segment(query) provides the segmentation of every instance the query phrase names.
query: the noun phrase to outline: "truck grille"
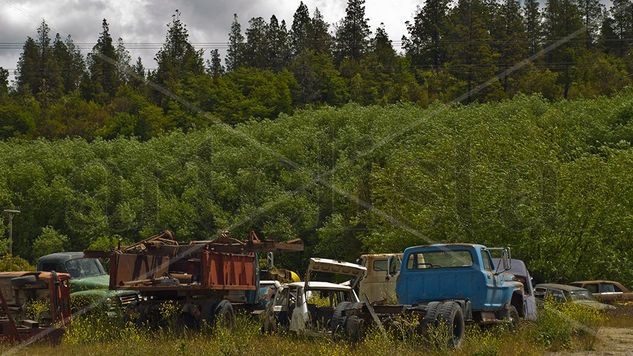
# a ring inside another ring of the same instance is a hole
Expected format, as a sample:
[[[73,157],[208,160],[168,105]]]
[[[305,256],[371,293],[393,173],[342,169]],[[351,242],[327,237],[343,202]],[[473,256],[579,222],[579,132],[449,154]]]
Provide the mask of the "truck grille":
[[[120,305],[124,307],[138,300],[138,295],[134,294],[132,295],[125,295],[119,296]]]

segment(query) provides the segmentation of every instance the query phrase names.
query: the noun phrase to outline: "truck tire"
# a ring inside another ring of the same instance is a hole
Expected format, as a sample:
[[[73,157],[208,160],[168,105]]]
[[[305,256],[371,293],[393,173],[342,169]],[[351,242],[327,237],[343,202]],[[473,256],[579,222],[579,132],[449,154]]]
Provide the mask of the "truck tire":
[[[352,343],[356,343],[362,340],[364,336],[365,332],[365,324],[364,320],[359,317],[355,315],[352,315],[347,318],[345,325],[345,331],[347,336]]]
[[[426,312],[423,318],[421,323],[423,328],[426,328],[431,325],[435,326],[437,324],[437,320],[439,307],[442,303],[443,302],[431,302],[426,305],[428,306],[427,307]]]
[[[227,300],[223,300],[218,303],[215,309],[215,313],[214,321],[217,326],[221,326],[232,330],[235,326],[235,313],[232,304]]]
[[[515,330],[518,328],[518,324],[520,320],[520,317],[518,312],[515,306],[511,305],[508,307],[503,311],[502,311],[499,319],[503,321],[507,324],[508,328],[511,330]]]
[[[446,302],[439,305],[437,312],[439,321],[444,323],[444,327],[448,328],[448,346],[452,348],[459,348],[464,338],[465,326],[465,322],[462,309],[459,304],[452,302]]]

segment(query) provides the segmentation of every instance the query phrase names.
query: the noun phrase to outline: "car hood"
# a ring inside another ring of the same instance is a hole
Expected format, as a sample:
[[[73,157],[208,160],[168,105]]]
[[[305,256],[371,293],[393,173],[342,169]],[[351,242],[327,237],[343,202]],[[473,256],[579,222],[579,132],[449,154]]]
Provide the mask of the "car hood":
[[[71,278],[70,282],[71,286],[71,290],[74,292],[90,290],[101,289],[109,289],[109,275],[105,274],[104,275],[94,276],[79,278]]]
[[[601,310],[614,309],[616,308],[612,305],[601,303],[595,300],[574,300],[576,301],[572,301],[572,303],[582,305],[584,305],[588,307]]]

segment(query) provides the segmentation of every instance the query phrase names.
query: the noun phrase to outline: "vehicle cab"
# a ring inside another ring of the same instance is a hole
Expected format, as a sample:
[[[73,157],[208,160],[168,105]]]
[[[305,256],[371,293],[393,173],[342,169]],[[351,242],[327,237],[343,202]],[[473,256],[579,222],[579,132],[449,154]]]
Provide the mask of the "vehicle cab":
[[[83,252],[61,252],[43,256],[38,259],[36,265],[37,271],[69,273],[70,277],[70,281],[71,297],[85,297],[89,299],[104,298],[111,302],[115,301],[124,306],[139,299],[137,291],[113,291],[109,290],[109,276],[99,259],[95,258],[86,258]]]

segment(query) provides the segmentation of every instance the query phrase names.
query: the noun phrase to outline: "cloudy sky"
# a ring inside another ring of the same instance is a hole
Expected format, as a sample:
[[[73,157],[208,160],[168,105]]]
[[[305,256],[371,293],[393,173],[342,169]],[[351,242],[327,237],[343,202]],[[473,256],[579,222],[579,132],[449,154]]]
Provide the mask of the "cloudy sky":
[[[292,21],[292,16],[299,4],[299,0],[234,0],[230,1],[210,0],[128,0],[124,1],[118,0],[0,0],[0,66],[14,70],[20,53],[19,45],[6,45],[6,43],[22,43],[28,35],[33,36],[40,20],[45,19],[51,28],[53,35],[58,32],[64,37],[69,33],[83,47],[91,47],[100,32],[101,20],[106,17],[110,25],[110,32],[114,38],[121,37],[129,45],[132,57],[141,56],[147,67],[154,67],[153,57],[159,45],[147,45],[147,43],[160,43],[164,40],[166,27],[175,9],[179,9],[182,13],[181,18],[188,26],[192,43],[226,42],[227,36],[233,13],[237,13],[244,31],[250,18],[260,16],[268,19],[274,13],[280,20],[285,19],[289,26]],[[404,22],[411,19],[418,4],[423,4],[423,0],[366,0],[366,13],[373,31],[382,21],[392,40],[398,41],[406,31]],[[346,0],[304,0],[312,13],[316,6],[330,24],[337,22],[343,17],[346,4]]]

